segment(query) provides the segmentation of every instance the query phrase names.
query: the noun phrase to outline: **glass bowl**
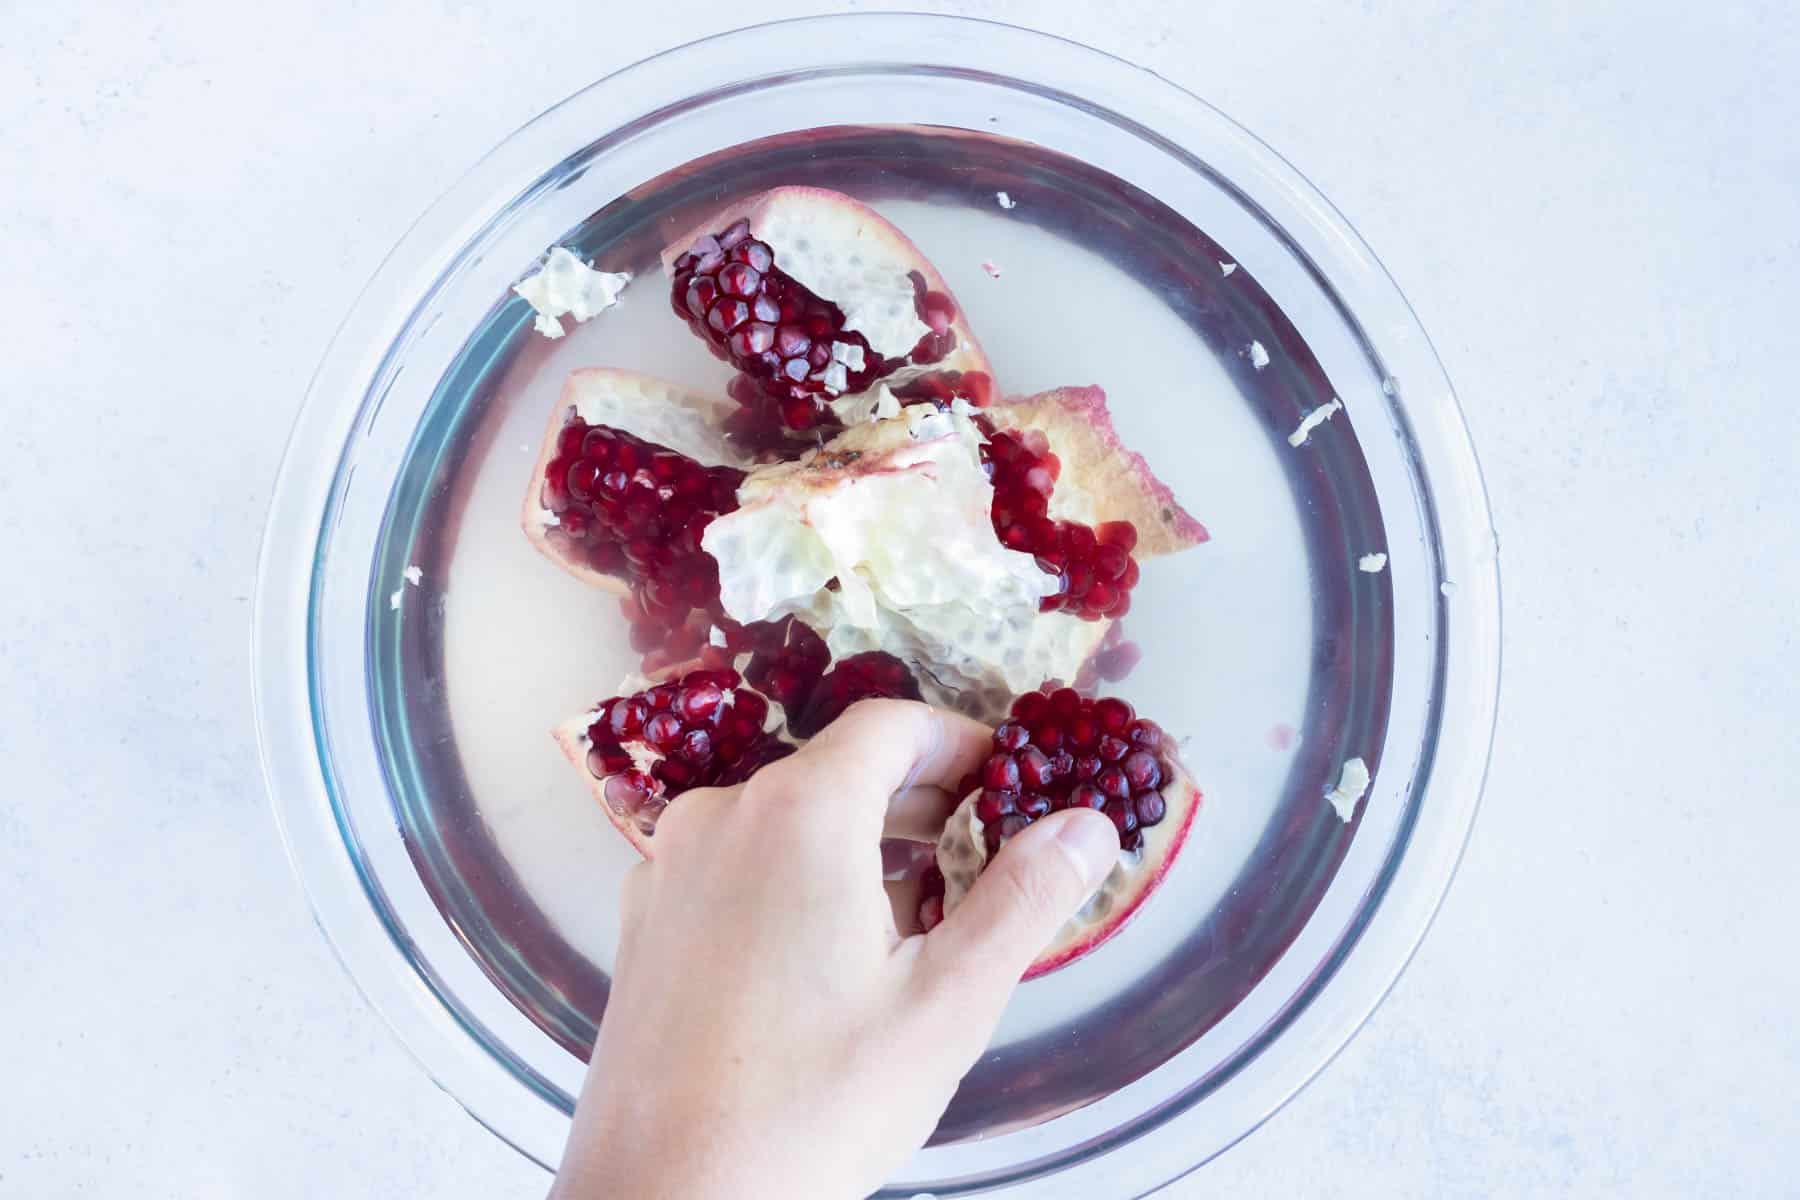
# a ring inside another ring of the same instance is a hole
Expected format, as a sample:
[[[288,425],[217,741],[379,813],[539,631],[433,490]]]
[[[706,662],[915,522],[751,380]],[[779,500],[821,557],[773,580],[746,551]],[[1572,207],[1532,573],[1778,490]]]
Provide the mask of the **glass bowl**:
[[[541,1164],[556,1162],[610,979],[617,880],[632,860],[546,732],[607,693],[632,664],[617,606],[533,555],[515,524],[541,427],[571,366],[630,366],[716,390],[726,375],[669,313],[655,254],[663,241],[727,198],[789,181],[856,193],[896,219],[946,273],[1010,392],[1100,382],[1123,432],[1213,533],[1207,546],[1147,565],[1127,626],[1147,654],[1119,690],[1181,737],[1208,799],[1188,850],[1138,920],[1099,952],[1023,988],[936,1132],[882,1196],[1138,1197],[1195,1167],[1262,1122],[1341,1048],[1397,977],[1446,890],[1475,813],[1491,739],[1499,666],[1498,572],[1480,472],[1443,369],[1398,289],[1340,215],[1276,154],[1215,110],[1155,76],[1073,43],[997,24],[886,13],[810,19],[742,30],[668,52],[596,83],[510,136],[427,213],[386,260],[347,318],[313,380],[279,478],[263,551],[256,615],[256,704],[268,783],[296,871],[347,971],[434,1078],[481,1122]],[[554,343],[531,333],[529,309],[507,290],[554,243],[638,277],[619,306]],[[1323,797],[1350,756],[1366,760],[1375,782],[1353,821],[1341,821]],[[1292,445],[1301,418],[1336,398],[1343,410]]]

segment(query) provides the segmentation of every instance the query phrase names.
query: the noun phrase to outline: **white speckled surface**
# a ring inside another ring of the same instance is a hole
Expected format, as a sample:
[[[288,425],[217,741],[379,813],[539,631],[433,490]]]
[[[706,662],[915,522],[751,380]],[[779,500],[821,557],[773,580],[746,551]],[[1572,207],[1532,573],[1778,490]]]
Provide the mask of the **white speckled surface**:
[[[1792,1099],[1800,1080],[1800,957],[1794,953],[1800,516],[1792,465],[1800,448],[1800,209],[1800,22],[1790,5],[1596,2],[1573,5],[1142,3],[1103,21],[1023,1],[927,6],[1028,21],[1132,57],[1200,92],[1271,141],[1343,208],[1394,271],[1444,355],[1483,455],[1501,534],[1509,637],[1500,736],[1485,808],[1458,884],[1416,963],[1367,1029],[1313,1087],[1248,1141],[1170,1196],[1790,1196],[1800,1172]],[[9,5],[0,21],[0,396],[0,682],[0,1196],[537,1196],[546,1181],[433,1088],[353,994],[310,922],[266,810],[253,745],[247,666],[250,584],[268,487],[304,381],[350,297],[414,215],[491,142],[589,79],[652,51],[741,21],[742,4],[663,5],[390,3],[274,6],[172,0],[158,5]],[[831,7],[764,0],[765,17]]]

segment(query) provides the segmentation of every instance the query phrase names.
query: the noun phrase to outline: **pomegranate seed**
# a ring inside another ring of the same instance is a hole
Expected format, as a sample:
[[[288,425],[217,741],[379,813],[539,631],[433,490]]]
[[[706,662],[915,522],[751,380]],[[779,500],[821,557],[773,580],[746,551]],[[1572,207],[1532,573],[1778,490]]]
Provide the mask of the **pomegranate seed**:
[[[647,707],[642,701],[635,699],[621,699],[610,702],[607,708],[607,726],[613,737],[620,740],[635,737],[641,732],[647,715]]]
[[[1132,792],[1132,784],[1128,780],[1125,772],[1116,767],[1108,767],[1095,778],[1095,784],[1109,799],[1128,800]]]
[[[1018,802],[1017,809],[1021,814],[1034,819],[1048,814],[1052,809],[1052,798],[1044,794],[1034,792],[1023,795]]]
[[[986,786],[993,789],[1016,791],[1020,785],[1020,771],[1018,763],[1009,755],[998,752],[986,761],[983,772],[983,780]]]
[[[669,712],[659,712],[644,723],[644,740],[656,749],[666,752],[673,750],[682,735],[682,723],[680,718]]]
[[[1133,807],[1140,827],[1147,827],[1157,825],[1166,815],[1166,800],[1159,791],[1145,791],[1133,796]]]
[[[1153,753],[1160,749],[1163,737],[1162,732],[1154,723],[1143,720],[1136,720],[1128,727],[1127,740],[1133,745]]]
[[[1016,761],[1021,778],[1025,785],[1034,789],[1046,789],[1053,780],[1050,758],[1035,746],[1028,746],[1018,757]]]
[[[1094,708],[1095,717],[1103,732],[1115,735],[1122,734],[1130,723],[1136,716],[1130,704],[1120,699],[1109,697],[1096,702]]]
[[[634,814],[649,797],[652,791],[652,781],[639,771],[626,771],[609,777],[603,791],[605,800],[614,810],[623,814]]]
[[[1128,836],[1137,829],[1137,819],[1131,801],[1127,799],[1109,799],[1102,810],[1113,822],[1120,835],[1122,844]]]
[[[1107,735],[1100,738],[1097,744],[1097,753],[1103,762],[1110,763],[1118,763],[1130,752],[1130,744],[1117,736]]]
[[[994,744],[1003,751],[1012,752],[1023,748],[1029,740],[1029,732],[1023,725],[1015,722],[1007,722],[998,727],[994,735]]]
[[[1098,723],[1090,717],[1081,716],[1071,719],[1067,727],[1068,731],[1067,740],[1072,749],[1078,751],[1085,751],[1094,749],[1099,736]]]
[[[1096,785],[1083,783],[1076,785],[1069,793],[1071,806],[1092,808],[1097,810],[1103,808],[1107,797]]]
[[[1088,754],[1076,758],[1073,765],[1073,777],[1079,782],[1090,782],[1095,780],[1103,768],[1103,761],[1098,755]]]
[[[1030,823],[1029,819],[1020,814],[1014,813],[1003,817],[1000,823],[999,829],[1002,840],[1009,839],[1025,829]]]
[[[1135,548],[1138,538],[1137,529],[1128,521],[1115,521],[1102,524],[1096,531],[1100,542],[1106,545],[1114,546],[1128,553]]]
[[[992,788],[981,791],[976,804],[976,816],[986,825],[993,824],[1014,810],[1015,803],[1012,795]]]
[[[1030,692],[1020,696],[1015,700],[1011,710],[1012,716],[1021,721],[1030,721],[1042,714],[1047,698],[1040,692]]]
[[[1139,750],[1127,755],[1122,764],[1123,769],[1122,774],[1128,780],[1133,790],[1138,791],[1158,788],[1162,782],[1162,771],[1155,757],[1144,750]]]
[[[707,678],[696,684],[686,687],[679,696],[676,707],[681,717],[689,722],[702,720],[711,715],[724,698],[724,691],[718,684]]]

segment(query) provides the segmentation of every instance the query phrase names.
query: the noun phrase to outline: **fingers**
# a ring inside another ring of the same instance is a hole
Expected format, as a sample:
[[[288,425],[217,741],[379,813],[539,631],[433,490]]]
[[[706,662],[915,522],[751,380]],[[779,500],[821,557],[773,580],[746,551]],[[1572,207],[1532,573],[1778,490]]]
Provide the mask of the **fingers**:
[[[1005,843],[960,903],[926,938],[921,965],[931,983],[952,988],[956,1004],[966,1011],[984,1013],[996,1020],[1020,977],[1068,919],[1090,898],[1119,859],[1118,833],[1106,817],[1090,809],[1072,809],[1042,818]]]
[[[884,838],[934,843],[960,799],[952,792],[933,786],[915,785],[893,795],[888,804],[882,832]]]
[[[931,787],[947,794],[985,759],[991,745],[991,730],[974,720],[911,701],[869,700],[854,705],[795,754],[763,769],[745,787],[761,803],[803,799],[808,823],[821,823],[846,836],[873,846],[880,835],[892,796]],[[908,794],[908,808],[924,802]]]

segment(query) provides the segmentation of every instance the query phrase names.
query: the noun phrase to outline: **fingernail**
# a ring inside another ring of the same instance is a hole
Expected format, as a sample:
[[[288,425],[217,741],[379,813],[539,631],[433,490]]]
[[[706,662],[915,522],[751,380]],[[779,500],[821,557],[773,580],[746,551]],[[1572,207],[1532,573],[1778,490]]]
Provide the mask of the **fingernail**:
[[[1086,886],[1091,890],[1098,887],[1116,864],[1119,852],[1119,836],[1111,822],[1099,814],[1089,811],[1076,811],[1064,820],[1057,832],[1057,840],[1075,860]]]

